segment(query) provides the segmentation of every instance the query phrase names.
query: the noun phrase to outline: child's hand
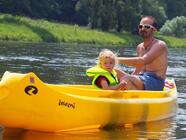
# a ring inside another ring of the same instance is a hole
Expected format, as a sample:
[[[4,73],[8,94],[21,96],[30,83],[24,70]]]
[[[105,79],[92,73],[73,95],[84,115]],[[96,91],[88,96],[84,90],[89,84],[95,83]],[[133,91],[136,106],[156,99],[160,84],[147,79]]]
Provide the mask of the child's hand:
[[[122,80],[119,84],[119,89],[121,90],[125,90],[127,85],[127,83],[126,82]]]

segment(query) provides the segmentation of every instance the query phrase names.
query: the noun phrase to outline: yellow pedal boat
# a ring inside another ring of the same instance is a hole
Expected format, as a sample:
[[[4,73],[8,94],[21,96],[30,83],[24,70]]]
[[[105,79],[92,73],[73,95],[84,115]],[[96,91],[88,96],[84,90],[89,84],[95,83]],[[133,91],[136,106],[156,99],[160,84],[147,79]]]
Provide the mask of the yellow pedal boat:
[[[154,91],[132,90],[106,90],[96,89],[90,85],[57,85],[44,83],[32,72],[25,74],[5,72],[0,83],[0,124],[6,127],[19,128],[42,131],[53,132],[96,128],[100,128],[108,126],[118,126],[129,125],[144,122],[161,120],[172,117],[176,114],[177,106],[177,91],[175,83],[173,79],[169,80],[166,80],[165,84],[164,91]]]

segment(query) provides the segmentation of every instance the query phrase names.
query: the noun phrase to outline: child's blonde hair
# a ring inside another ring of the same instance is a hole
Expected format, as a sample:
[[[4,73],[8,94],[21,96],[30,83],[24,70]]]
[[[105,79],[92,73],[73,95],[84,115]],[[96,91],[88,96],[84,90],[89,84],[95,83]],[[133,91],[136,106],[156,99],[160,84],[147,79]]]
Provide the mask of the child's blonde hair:
[[[102,50],[101,51],[99,54],[97,63],[100,67],[101,65],[101,61],[106,58],[110,58],[114,59],[116,65],[118,63],[117,60],[117,54],[113,53],[112,51],[107,49],[104,49]]]

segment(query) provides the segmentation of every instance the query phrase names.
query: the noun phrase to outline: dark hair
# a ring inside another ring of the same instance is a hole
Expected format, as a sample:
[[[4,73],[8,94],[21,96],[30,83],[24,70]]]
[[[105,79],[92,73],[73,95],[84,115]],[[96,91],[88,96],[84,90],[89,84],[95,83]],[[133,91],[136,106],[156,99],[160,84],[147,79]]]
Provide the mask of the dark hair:
[[[157,30],[157,23],[156,19],[152,16],[143,16],[142,19],[144,18],[148,18],[152,19],[153,23],[152,24],[153,28],[154,26]]]

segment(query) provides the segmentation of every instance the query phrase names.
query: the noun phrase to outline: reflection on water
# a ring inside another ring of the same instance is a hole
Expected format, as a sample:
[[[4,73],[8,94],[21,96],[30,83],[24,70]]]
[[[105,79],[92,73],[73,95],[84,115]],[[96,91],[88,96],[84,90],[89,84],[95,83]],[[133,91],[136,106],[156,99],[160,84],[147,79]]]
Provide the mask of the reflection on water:
[[[38,75],[42,81],[49,83],[60,84],[91,84],[90,78],[85,75],[85,70],[90,67],[96,64],[96,58],[101,48],[97,47],[93,45],[82,45],[82,46],[66,44],[54,43],[46,44],[48,43],[36,44],[8,42],[0,42],[0,77],[7,70],[9,71],[25,73],[32,71]],[[168,68],[167,77],[174,77],[176,82],[179,94],[178,101],[179,106],[177,116],[170,120],[164,120],[157,122],[136,125],[132,127],[111,129],[103,130],[92,130],[81,132],[75,132],[59,134],[45,133],[15,129],[14,130],[6,128],[4,132],[0,126],[0,140],[3,132],[4,136],[3,140],[45,140],[74,139],[72,140],[81,139],[93,139],[97,140],[106,139],[141,139],[145,138],[154,139],[179,139],[186,138],[186,133],[185,135],[186,127],[186,83],[186,49],[176,48],[178,49],[169,49],[169,61]],[[121,56],[135,56],[135,48],[110,48],[119,54]],[[119,67],[123,69],[128,72],[132,72],[133,68],[119,65]]]
[[[31,131],[19,129],[6,129],[4,133],[4,139],[7,140],[63,140],[61,139],[70,140],[83,140],[87,139],[96,140],[106,140],[104,139],[111,140],[115,139],[119,140],[122,139],[126,140],[147,139],[171,139],[175,138],[175,131],[176,125],[174,121],[170,119],[169,119],[161,121],[135,125],[133,126],[122,128],[108,129],[104,130],[96,129],[77,131],[74,131],[62,133],[50,133]]]

